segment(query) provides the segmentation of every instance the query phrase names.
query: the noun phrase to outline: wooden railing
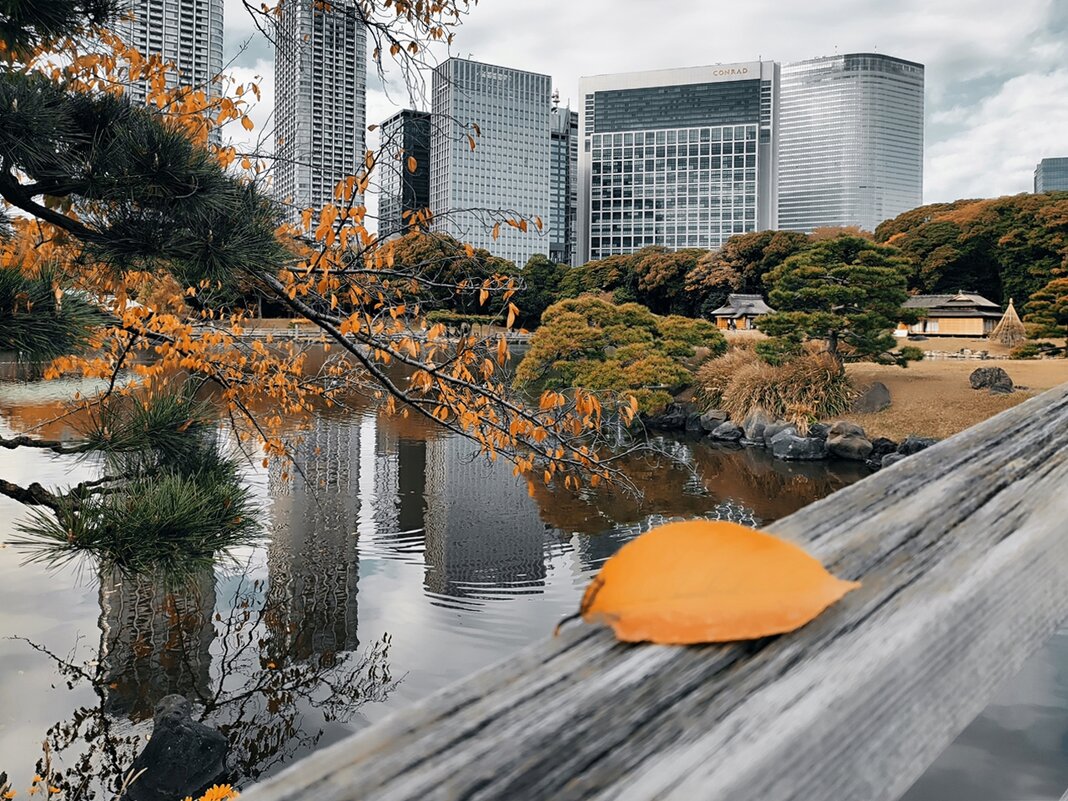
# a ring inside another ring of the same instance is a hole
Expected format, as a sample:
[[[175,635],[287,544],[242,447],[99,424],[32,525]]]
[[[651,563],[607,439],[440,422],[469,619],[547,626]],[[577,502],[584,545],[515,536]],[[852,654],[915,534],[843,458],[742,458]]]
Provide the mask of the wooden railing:
[[[629,799],[853,801],[897,799],[985,705],[994,691],[1050,636],[1068,611],[1068,386],[1046,393],[773,524],[768,529],[805,545],[837,575],[862,581],[864,586],[794,634],[725,646],[677,647],[620,645],[606,630],[579,625],[423,700],[350,738],[318,752],[243,794],[243,801],[400,801]]]

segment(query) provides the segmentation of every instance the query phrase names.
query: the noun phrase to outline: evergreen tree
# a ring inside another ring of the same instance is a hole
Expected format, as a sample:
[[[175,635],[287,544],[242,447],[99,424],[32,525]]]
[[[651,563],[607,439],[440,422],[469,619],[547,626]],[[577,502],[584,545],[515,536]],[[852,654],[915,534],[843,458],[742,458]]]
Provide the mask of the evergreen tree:
[[[807,339],[825,340],[828,352],[840,362],[846,360],[904,364],[904,356],[892,352],[895,342],[891,332],[899,322],[914,322],[915,314],[901,307],[907,298],[906,286],[907,263],[896,249],[854,236],[842,236],[817,243],[810,248],[789,258],[767,275],[770,284],[769,303],[777,311],[760,319],[759,328],[776,339],[798,342]]]
[[[1064,355],[1068,359],[1068,277],[1057,277],[1032,296],[1028,305],[1028,311],[1024,320],[1037,326],[1039,336],[1060,336],[1066,339]]]

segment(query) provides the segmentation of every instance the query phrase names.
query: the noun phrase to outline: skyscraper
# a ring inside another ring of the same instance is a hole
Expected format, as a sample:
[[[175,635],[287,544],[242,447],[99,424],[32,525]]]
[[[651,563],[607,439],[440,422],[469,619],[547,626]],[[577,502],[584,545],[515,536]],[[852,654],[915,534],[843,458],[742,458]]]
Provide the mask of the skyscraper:
[[[404,232],[412,222],[405,213],[428,209],[430,205],[429,181],[431,120],[430,113],[405,109],[383,122],[380,129],[385,158],[380,164],[379,236],[386,236]],[[415,171],[410,170],[409,159],[414,159]]]
[[[545,227],[550,216],[550,134],[551,80],[549,76],[451,57],[435,69],[432,82],[432,111],[435,124],[431,136],[431,207],[434,214],[434,229],[515,262],[521,268],[534,253],[548,254],[549,236],[531,223],[525,233],[508,225],[500,225],[498,239],[492,236],[494,223],[502,213],[509,218],[540,219]]]
[[[554,106],[551,111],[551,170],[549,234],[550,238],[549,256],[554,261],[573,265],[577,263],[577,243],[576,239],[578,186],[578,113],[556,105],[554,97]]]
[[[881,222],[922,204],[924,123],[924,67],[920,64],[880,54],[857,53],[817,58],[786,65],[782,68],[779,228],[805,232],[824,226],[857,226],[870,231]]]
[[[366,95],[366,30],[355,11],[354,0],[289,0],[282,4],[282,14],[277,33],[275,69],[276,90],[275,117],[277,133],[275,176],[275,194],[281,201],[291,203],[295,216],[306,207],[319,208],[334,201],[334,188],[338,181],[363,167],[365,152]]]
[[[1040,193],[1056,191],[1068,191],[1068,157],[1061,157],[1057,158],[1045,158],[1036,166],[1034,177],[1034,193]]]
[[[223,71],[223,22],[224,0],[132,0],[124,5],[122,13],[116,23],[116,31],[124,41],[145,56],[159,56],[166,62],[173,62],[178,70],[178,76],[169,75],[168,80],[175,85],[203,88],[210,97],[217,95],[220,90],[213,80]],[[148,89],[145,81],[131,83],[128,92],[135,101],[144,102]]]
[[[756,62],[586,77],[579,80],[584,106],[580,129],[579,253],[582,260],[632,252],[647,246],[717,248],[733,234],[776,227],[778,142],[778,63]]]

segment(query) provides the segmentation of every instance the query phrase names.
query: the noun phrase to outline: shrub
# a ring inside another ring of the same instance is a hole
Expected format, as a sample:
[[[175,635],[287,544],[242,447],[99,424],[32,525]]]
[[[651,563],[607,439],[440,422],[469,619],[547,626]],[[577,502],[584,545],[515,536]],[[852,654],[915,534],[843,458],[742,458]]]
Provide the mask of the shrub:
[[[697,373],[699,399],[710,406],[716,406],[728,412],[733,419],[741,420],[757,409],[762,409],[771,415],[803,426],[812,420],[836,416],[848,410],[855,396],[851,383],[833,356],[825,353],[805,355],[777,365],[768,364],[751,351],[731,349],[725,356],[708,361]]]
[[[899,364],[906,367],[908,362],[915,361],[920,361],[924,359],[924,351],[919,347],[911,345],[906,345],[898,348],[898,354],[900,358]]]
[[[796,340],[788,338],[770,338],[756,343],[754,349],[757,355],[766,363],[775,366],[780,366],[789,360],[800,356],[803,351],[801,343]]]

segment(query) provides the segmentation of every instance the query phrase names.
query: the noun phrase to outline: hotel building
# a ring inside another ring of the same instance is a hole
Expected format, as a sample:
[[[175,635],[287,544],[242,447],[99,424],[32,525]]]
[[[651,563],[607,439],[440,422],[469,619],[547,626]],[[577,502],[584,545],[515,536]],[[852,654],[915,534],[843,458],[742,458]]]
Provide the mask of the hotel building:
[[[584,106],[580,122],[578,239],[580,262],[633,251],[648,246],[717,248],[734,234],[777,227],[779,64],[760,60],[755,62],[586,77],[579,80]]]

